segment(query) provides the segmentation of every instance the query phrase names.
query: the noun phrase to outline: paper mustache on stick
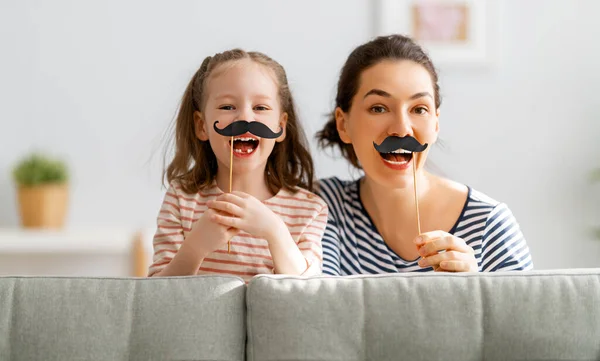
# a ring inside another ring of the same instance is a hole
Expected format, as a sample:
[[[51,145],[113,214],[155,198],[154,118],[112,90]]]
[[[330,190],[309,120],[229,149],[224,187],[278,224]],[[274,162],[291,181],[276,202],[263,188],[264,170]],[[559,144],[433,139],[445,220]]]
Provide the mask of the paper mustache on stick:
[[[262,123],[254,121],[255,122],[250,122],[243,120],[238,120],[231,123],[224,128],[221,129],[217,127],[218,119],[213,124],[214,131],[223,136],[231,137],[230,146],[230,173],[229,192],[232,193],[232,180],[233,158],[233,153],[234,137],[249,133],[261,138],[271,139],[275,139],[279,137],[283,134],[283,130],[280,126],[279,132],[273,132],[269,127]],[[228,242],[228,254],[230,251],[230,239]]]
[[[413,137],[409,135],[403,137],[389,136],[380,144],[373,142],[373,144],[376,150],[381,153],[390,153],[401,149],[409,151],[413,153],[413,177],[414,193],[418,235],[421,235],[421,230],[419,210],[418,202],[417,181],[416,172],[417,154],[424,151],[428,147],[428,143],[422,144]]]
[[[269,127],[262,123],[258,122],[248,122],[244,120],[239,120],[231,123],[224,128],[220,130],[217,126],[218,120],[214,122],[213,127],[216,132],[221,135],[230,137],[235,136],[244,135],[242,134],[250,133],[259,137],[269,139],[274,139],[280,137],[283,133],[283,129],[280,128],[279,132],[275,133]]]
[[[428,143],[422,144],[413,137],[408,135],[403,137],[389,136],[379,145],[374,142],[373,143],[376,150],[381,153],[389,153],[401,149],[407,150],[413,152],[422,152],[428,147]]]

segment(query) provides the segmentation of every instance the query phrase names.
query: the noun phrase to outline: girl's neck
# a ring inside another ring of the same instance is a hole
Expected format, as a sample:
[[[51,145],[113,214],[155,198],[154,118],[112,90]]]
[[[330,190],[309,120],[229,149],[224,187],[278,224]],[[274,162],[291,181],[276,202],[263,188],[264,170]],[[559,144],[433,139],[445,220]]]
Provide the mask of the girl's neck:
[[[236,191],[243,192],[252,196],[261,201],[268,199],[275,195],[270,191],[266,181],[264,168],[260,168],[249,172],[245,172],[242,174],[233,173],[232,191]],[[230,188],[230,179],[229,170],[226,168],[219,168],[216,179],[217,185],[223,192],[229,192]]]

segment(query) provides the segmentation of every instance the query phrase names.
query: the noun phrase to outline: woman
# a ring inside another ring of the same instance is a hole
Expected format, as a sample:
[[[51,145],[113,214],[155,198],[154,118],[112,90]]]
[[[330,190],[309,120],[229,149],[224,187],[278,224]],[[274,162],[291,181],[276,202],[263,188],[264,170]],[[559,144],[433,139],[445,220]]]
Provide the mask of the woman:
[[[323,273],[331,275],[344,275],[423,271],[467,272],[489,271],[532,270],[533,266],[528,247],[517,222],[508,207],[467,186],[429,173],[424,168],[429,150],[438,138],[441,99],[436,70],[424,50],[409,38],[398,35],[377,38],[355,49],[348,58],[341,72],[338,84],[335,108],[325,126],[317,135],[321,147],[339,147],[343,156],[355,167],[363,171],[365,176],[355,181],[342,181],[336,177],[320,180],[320,194],[329,206],[329,218],[323,241],[324,262]],[[418,235],[413,174],[413,162],[416,167],[417,193],[421,231]],[[427,147],[420,153],[411,153],[410,140],[417,146]]]

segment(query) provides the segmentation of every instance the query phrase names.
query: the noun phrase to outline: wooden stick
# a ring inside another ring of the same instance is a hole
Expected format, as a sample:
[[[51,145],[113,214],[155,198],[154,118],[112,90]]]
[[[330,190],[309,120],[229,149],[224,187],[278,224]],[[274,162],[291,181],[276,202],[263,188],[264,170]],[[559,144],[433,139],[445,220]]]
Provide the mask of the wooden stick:
[[[420,218],[418,200],[417,182],[416,171],[417,153],[413,152],[413,175],[414,191],[415,203],[417,222],[417,228],[418,236],[421,235],[421,231]],[[436,271],[440,268],[439,267],[433,267],[434,271]]]
[[[413,179],[415,203],[416,211],[417,225],[417,227],[418,237],[421,233],[421,229],[420,221],[419,208],[418,201],[417,182],[416,172],[417,154],[419,153],[413,152]]]
[[[235,137],[231,136],[230,153],[230,165],[229,184],[229,193],[233,192],[232,191],[232,179],[233,159],[233,150],[234,138]],[[228,240],[228,253],[230,253],[230,244],[231,246],[230,240]]]

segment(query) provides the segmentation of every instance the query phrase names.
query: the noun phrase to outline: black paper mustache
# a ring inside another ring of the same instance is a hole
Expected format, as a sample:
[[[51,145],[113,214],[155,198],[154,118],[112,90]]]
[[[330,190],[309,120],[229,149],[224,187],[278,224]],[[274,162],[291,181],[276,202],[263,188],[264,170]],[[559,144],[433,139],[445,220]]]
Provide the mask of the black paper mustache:
[[[214,122],[213,127],[216,132],[221,135],[230,137],[242,135],[248,133],[255,135],[262,138],[273,139],[277,138],[283,134],[283,129],[276,133],[264,124],[256,121],[252,122],[248,122],[244,120],[240,120],[232,122],[223,129],[219,129],[217,126],[218,120]]]
[[[401,149],[407,150],[413,152],[421,152],[425,150],[428,145],[427,143],[423,144],[419,143],[414,137],[408,135],[404,137],[389,136],[379,145],[374,142],[373,143],[376,150],[381,153],[389,153]]]

